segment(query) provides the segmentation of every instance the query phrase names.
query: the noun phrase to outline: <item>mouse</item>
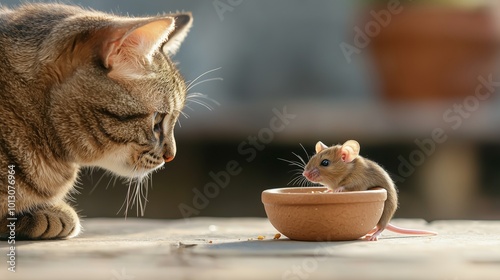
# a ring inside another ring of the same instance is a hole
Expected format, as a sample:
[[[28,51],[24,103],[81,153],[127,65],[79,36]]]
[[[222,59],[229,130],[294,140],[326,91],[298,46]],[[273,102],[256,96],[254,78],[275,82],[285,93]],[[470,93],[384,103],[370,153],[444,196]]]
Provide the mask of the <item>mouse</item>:
[[[382,188],[386,190],[387,196],[382,214],[375,228],[363,238],[370,241],[376,241],[385,229],[401,234],[422,235],[435,235],[438,233],[430,231],[401,228],[390,224],[390,221],[394,215],[398,206],[398,196],[396,187],[393,181],[389,175],[380,165],[373,161],[359,155],[360,150],[360,146],[358,142],[354,140],[349,140],[340,146],[340,144],[329,147],[319,140],[315,146],[316,153],[309,160],[305,166],[302,175],[309,181],[313,183],[318,183],[326,187],[328,192],[364,191],[376,188]]]

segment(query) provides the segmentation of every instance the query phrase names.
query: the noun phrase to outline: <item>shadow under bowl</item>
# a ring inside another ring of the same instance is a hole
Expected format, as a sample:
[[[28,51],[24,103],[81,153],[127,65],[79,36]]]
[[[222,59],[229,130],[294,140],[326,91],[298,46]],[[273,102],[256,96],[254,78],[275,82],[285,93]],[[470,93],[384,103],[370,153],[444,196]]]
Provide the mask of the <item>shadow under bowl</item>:
[[[328,189],[324,187],[290,187],[264,190],[262,194],[262,200],[268,218],[273,226],[280,232],[292,240],[311,241],[342,241],[359,239],[375,227],[381,217],[387,195],[386,190],[381,188],[363,191],[332,193],[322,193]]]

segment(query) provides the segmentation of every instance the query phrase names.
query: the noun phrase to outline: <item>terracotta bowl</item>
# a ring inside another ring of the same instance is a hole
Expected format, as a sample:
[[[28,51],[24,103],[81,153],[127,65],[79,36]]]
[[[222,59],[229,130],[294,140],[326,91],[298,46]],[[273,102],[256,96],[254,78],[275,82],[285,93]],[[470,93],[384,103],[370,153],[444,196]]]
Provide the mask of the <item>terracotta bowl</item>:
[[[355,240],[365,235],[375,227],[381,216],[387,195],[386,190],[382,189],[354,192],[330,193],[319,193],[326,190],[326,187],[290,187],[265,190],[262,194],[262,200],[267,215],[272,225],[280,232],[292,240],[313,241],[336,241]]]

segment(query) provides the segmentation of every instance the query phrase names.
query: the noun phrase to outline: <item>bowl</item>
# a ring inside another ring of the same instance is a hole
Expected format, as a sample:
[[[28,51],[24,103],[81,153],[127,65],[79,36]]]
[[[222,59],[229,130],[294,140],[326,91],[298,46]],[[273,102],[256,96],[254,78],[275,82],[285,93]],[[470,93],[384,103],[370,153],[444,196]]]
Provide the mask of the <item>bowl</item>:
[[[356,240],[370,232],[377,224],[381,216],[387,195],[386,189],[373,189],[365,191],[342,192],[336,193],[322,193],[328,189],[324,187],[290,187],[264,190],[262,194],[262,200],[268,218],[273,226],[284,235],[293,240],[310,241],[339,241]]]

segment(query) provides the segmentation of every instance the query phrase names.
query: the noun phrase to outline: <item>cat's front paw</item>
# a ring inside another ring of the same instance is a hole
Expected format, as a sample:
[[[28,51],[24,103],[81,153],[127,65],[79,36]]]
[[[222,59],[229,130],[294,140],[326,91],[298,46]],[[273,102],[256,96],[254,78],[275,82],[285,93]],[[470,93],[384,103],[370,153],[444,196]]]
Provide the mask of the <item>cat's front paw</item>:
[[[15,224],[16,239],[23,240],[63,239],[76,236],[81,232],[81,227],[78,216],[72,207],[64,203],[36,210],[18,215]],[[6,219],[3,219],[0,223],[0,232],[2,236],[4,235],[3,231],[7,228]]]
[[[339,187],[332,191],[335,193],[344,192],[345,191],[345,187],[341,186],[342,187]]]

